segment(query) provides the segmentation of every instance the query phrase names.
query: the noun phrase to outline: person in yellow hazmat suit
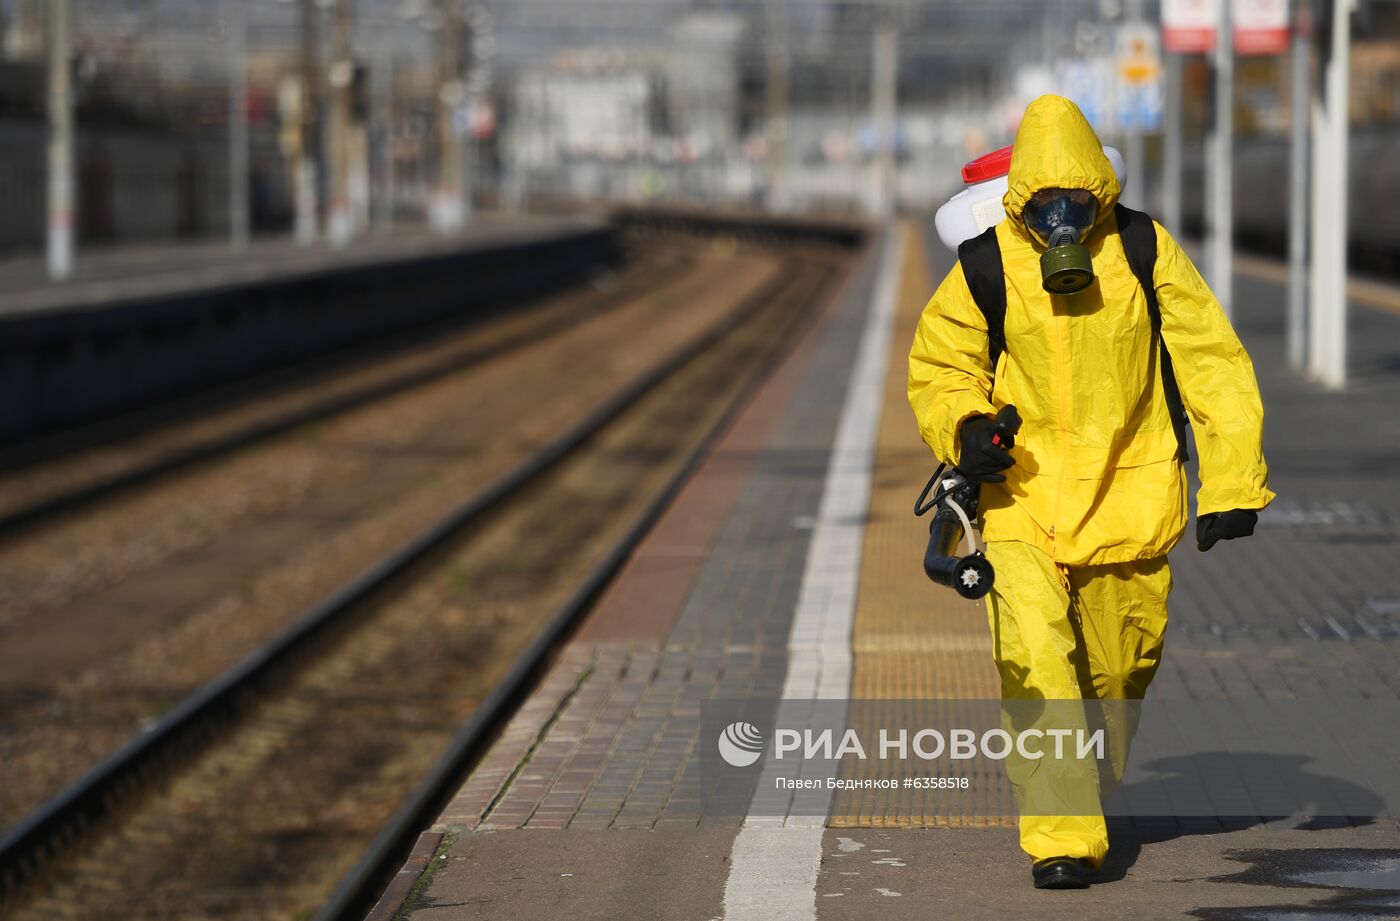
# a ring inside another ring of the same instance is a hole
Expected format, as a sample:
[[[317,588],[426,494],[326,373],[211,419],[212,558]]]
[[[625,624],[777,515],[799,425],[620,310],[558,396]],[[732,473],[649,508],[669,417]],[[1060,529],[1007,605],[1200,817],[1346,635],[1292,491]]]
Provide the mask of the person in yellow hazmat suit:
[[[1252,534],[1258,512],[1272,500],[1261,443],[1262,405],[1251,362],[1215,297],[1181,248],[1160,224],[1117,206],[1120,184],[1091,126],[1071,100],[1046,95],[1029,104],[1015,138],[1002,221],[983,236],[999,250],[1005,309],[994,330],[974,293],[965,258],[949,272],[923,311],[910,355],[908,393],[922,436],[933,452],[982,485],[980,503],[986,553],[996,572],[987,612],[1004,702],[1078,700],[1141,700],[1160,662],[1171,578],[1166,556],[1184,533],[1188,518],[1183,438],[1174,428],[1170,403],[1186,404],[1199,457],[1197,548]],[[1020,836],[1037,888],[1084,888],[1109,850],[1097,774],[1012,759],[1007,768],[1020,809]],[[1132,215],[1155,248],[1148,293],[1131,264],[1123,239]],[[995,437],[997,411],[1014,405],[1023,421],[1011,449]],[[1121,727],[1112,767],[1120,778],[1133,726]]]

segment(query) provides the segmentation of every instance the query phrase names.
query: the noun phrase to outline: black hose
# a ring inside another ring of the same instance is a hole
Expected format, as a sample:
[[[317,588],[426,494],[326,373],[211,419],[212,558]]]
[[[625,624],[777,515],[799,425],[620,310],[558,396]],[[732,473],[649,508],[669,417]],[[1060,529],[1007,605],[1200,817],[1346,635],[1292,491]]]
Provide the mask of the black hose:
[[[992,586],[994,578],[992,567],[980,550],[961,558],[955,555],[964,535],[963,520],[952,506],[953,502],[960,506],[970,519],[977,514],[979,484],[968,481],[958,475],[956,481],[945,486],[930,526],[930,534],[924,558],[924,571],[934,583],[952,588],[965,598],[976,599],[985,596]]]

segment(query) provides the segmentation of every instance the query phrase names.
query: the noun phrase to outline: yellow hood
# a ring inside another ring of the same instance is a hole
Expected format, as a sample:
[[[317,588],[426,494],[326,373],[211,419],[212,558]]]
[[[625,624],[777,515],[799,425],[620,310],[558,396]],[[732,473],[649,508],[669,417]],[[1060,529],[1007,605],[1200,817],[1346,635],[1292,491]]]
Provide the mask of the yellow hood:
[[[1014,147],[1005,204],[1010,217],[995,228],[1007,298],[1004,320],[1006,347],[994,368],[990,362],[987,318],[976,302],[961,265],[954,264],[925,309],[910,352],[908,393],[923,437],[940,459],[956,462],[962,458],[961,427],[973,415],[995,416],[1006,405],[1015,405],[1023,421],[1004,481],[980,489],[984,541],[1018,541],[1035,547],[1066,566],[1116,563],[1164,556],[1184,533],[1188,517],[1187,488],[1158,361],[1160,341],[1170,349],[1177,384],[1190,414],[1199,464],[1198,514],[1264,508],[1272,499],[1261,442],[1263,412],[1252,364],[1219,304],[1181,248],[1161,226],[1153,223],[1157,248],[1152,280],[1161,317],[1160,336],[1149,314],[1146,294],[1128,263],[1112,209],[1121,190],[1095,134],[1072,102],[1045,96],[1029,106]],[[1092,256],[1095,283],[1074,295],[1053,295],[1043,289],[1042,246],[1026,228],[1021,214],[1032,193],[1046,187],[1086,188],[1101,201],[1098,225],[1083,243]]]
[[[1084,189],[1092,192],[1099,204],[1097,223],[1101,223],[1113,210],[1121,191],[1116,175],[1093,128],[1073,101],[1054,95],[1043,95],[1029,104],[1016,134],[1008,179],[1009,187],[1003,198],[1004,209],[1017,228],[1025,232],[1021,214],[1032,195],[1044,188]]]

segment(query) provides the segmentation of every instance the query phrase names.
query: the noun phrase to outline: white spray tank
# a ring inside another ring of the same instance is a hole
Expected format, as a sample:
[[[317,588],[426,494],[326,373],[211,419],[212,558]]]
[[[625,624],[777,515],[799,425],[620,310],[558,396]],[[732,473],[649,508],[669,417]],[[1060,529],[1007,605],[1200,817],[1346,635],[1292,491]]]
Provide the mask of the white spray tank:
[[[1000,222],[1005,216],[1002,200],[1008,188],[1008,177],[1013,147],[1008,146],[972,160],[962,167],[962,177],[966,186],[937,210],[934,221],[936,231],[943,244],[955,253],[960,244]],[[1118,179],[1120,188],[1125,187],[1127,178],[1124,158],[1115,148],[1104,146],[1104,151]]]

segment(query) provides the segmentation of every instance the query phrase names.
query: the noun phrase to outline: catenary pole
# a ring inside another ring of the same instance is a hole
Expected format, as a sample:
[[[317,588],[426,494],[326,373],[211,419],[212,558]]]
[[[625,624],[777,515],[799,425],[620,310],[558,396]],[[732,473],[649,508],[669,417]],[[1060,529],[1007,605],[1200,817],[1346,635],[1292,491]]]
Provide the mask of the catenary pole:
[[[896,199],[895,144],[898,36],[893,22],[884,19],[876,27],[873,40],[871,115],[877,138],[877,147],[873,165],[872,211],[877,217],[886,218],[894,212]]]
[[[787,210],[789,203],[787,157],[789,125],[789,53],[787,42],[786,6],[779,0],[769,0],[767,12],[768,17],[765,131],[767,143],[767,205],[769,210],[780,213]]]
[[[1163,172],[1161,188],[1161,208],[1162,220],[1169,231],[1174,234],[1181,234],[1182,196],[1182,163],[1183,149],[1182,126],[1182,55],[1168,51],[1165,56],[1165,99],[1163,147]]]
[[[1214,128],[1211,149],[1211,179],[1207,212],[1209,216],[1208,226],[1211,280],[1211,288],[1229,317],[1232,313],[1233,262],[1232,258],[1233,228],[1233,113],[1234,57],[1232,20],[1229,0],[1219,0],[1219,15],[1215,49]]]
[[[459,0],[441,0],[437,66],[438,80],[436,99],[438,156],[436,182],[430,205],[433,228],[443,233],[454,233],[464,225],[464,155],[461,135],[458,129],[457,116],[465,97],[461,68],[462,19]]]
[[[71,64],[72,29],[70,0],[52,0],[49,6],[48,39],[48,139],[47,162],[47,268],[50,279],[61,280],[70,277],[74,268],[74,121]]]
[[[1323,333],[1313,345],[1319,353],[1316,371],[1319,381],[1329,389],[1340,390],[1346,386],[1347,322],[1347,230],[1349,93],[1350,22],[1355,0],[1335,0],[1333,5],[1331,52],[1327,66],[1325,143],[1327,151],[1324,195],[1318,204],[1327,210],[1327,235],[1317,241],[1316,247],[1326,250],[1326,268],[1316,307],[1322,315]]]
[[[1310,73],[1311,55],[1309,0],[1296,0],[1292,34],[1290,89],[1289,220],[1288,231],[1289,283],[1286,335],[1286,352],[1289,365],[1300,370],[1306,361],[1307,339],[1308,231],[1309,223],[1308,140],[1311,105]]]
[[[332,19],[328,74],[331,97],[330,102],[329,137],[330,193],[328,207],[327,234],[332,246],[343,247],[351,241],[354,229],[351,201],[351,182],[352,138],[351,111],[354,68],[351,45],[352,19],[351,0],[336,0]]]
[[[295,239],[299,245],[309,245],[314,243],[318,234],[319,193],[318,188],[319,181],[316,154],[319,146],[317,142],[317,118],[319,77],[317,63],[317,32],[316,11],[312,0],[300,0],[300,62],[299,99],[300,127],[295,178]]]
[[[229,34],[229,96],[228,131],[229,153],[229,214],[230,244],[235,249],[243,249],[248,245],[250,233],[249,194],[249,142],[247,97],[248,93],[246,53],[248,34],[248,13],[246,4],[240,2],[231,5],[228,24]]]

